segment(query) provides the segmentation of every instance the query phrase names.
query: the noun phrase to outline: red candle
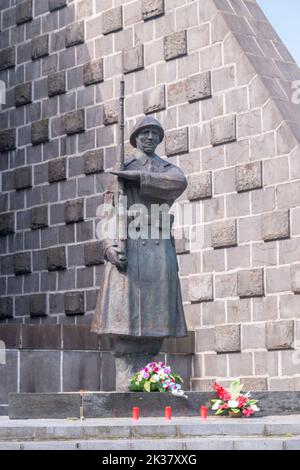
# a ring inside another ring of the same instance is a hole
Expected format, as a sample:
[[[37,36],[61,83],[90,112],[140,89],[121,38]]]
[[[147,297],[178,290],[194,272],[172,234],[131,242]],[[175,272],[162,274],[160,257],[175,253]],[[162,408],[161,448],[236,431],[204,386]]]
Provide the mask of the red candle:
[[[167,406],[166,408],[165,406],[165,418],[167,419],[171,419],[172,417],[172,408],[171,406]]]
[[[201,406],[200,409],[200,415],[202,419],[207,419],[207,416],[208,410],[206,406]]]
[[[140,411],[139,407],[133,407],[132,410],[132,417],[134,420],[138,420],[139,419]]]

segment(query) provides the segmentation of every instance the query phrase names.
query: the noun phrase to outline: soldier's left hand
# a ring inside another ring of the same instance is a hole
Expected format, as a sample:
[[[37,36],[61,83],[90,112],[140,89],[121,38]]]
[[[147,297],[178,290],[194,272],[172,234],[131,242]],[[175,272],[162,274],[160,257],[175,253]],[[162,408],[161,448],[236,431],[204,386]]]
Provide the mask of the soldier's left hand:
[[[134,180],[139,181],[140,179],[141,172],[140,171],[128,170],[124,170],[122,171],[110,171],[110,173],[119,177],[130,180]]]

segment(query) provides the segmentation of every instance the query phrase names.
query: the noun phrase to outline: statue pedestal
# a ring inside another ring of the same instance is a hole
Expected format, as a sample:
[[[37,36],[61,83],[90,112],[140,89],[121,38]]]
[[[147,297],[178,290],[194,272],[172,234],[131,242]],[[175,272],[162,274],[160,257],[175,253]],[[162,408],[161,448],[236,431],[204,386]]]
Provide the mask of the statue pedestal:
[[[130,353],[132,354],[116,355],[115,354],[116,377],[116,391],[121,392],[128,392],[130,379],[137,372],[143,367],[149,363],[155,361],[155,357],[153,354],[137,353]]]

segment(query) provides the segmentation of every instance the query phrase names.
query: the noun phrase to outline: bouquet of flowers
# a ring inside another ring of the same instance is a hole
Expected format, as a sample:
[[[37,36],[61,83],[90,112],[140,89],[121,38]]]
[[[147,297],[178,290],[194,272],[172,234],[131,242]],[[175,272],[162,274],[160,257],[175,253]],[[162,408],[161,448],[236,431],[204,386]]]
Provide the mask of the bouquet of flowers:
[[[217,394],[219,398],[210,401],[213,401],[212,410],[216,410],[215,416],[223,413],[235,415],[243,415],[246,417],[252,416],[255,412],[260,411],[256,403],[259,401],[250,398],[250,392],[244,393],[241,392],[243,386],[239,380],[232,382],[229,389],[225,389],[216,382],[213,387]]]
[[[162,362],[153,362],[148,364],[137,372],[130,380],[130,390],[136,392],[153,392],[157,391],[162,392],[170,392],[174,395],[181,396],[185,396],[180,384],[183,380],[180,376],[171,371],[171,368],[167,366]]]

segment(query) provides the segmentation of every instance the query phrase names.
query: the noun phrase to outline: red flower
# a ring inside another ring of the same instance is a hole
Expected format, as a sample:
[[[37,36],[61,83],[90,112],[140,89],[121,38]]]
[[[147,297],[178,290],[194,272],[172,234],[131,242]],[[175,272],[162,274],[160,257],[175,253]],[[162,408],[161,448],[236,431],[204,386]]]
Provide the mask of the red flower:
[[[254,414],[254,412],[251,407],[249,407],[243,410],[242,411],[245,416],[248,417],[253,414]]]
[[[230,394],[225,388],[221,386],[217,383],[215,383],[213,387],[216,391],[220,399],[224,401],[227,401],[231,399],[231,395]]]
[[[229,407],[227,403],[223,403],[225,404],[219,406],[219,409],[228,409]]]
[[[238,406],[239,408],[243,408],[246,405],[247,401],[247,397],[243,396],[239,396],[237,402],[238,400]]]

